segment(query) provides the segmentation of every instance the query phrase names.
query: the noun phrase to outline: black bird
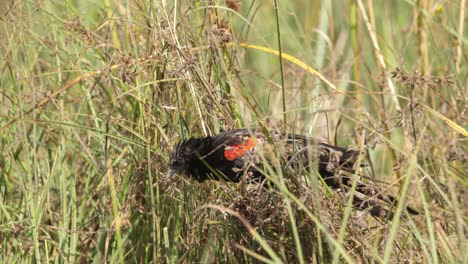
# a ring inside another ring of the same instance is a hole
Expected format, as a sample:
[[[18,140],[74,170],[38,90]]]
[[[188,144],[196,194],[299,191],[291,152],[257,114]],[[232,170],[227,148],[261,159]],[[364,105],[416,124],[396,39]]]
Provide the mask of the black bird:
[[[260,130],[237,129],[223,132],[217,135],[200,138],[191,138],[178,144],[170,157],[168,177],[178,174],[186,175],[200,182],[210,179],[237,182],[241,181],[244,177],[258,182],[264,181],[265,177],[262,163],[278,157],[284,168],[289,166],[317,170],[326,185],[333,189],[340,189],[345,190],[350,188],[353,182],[352,177],[355,173],[354,166],[360,152],[335,146],[304,136],[272,132],[268,134]],[[382,191],[376,183],[368,183],[358,182],[355,192],[371,199],[363,199],[355,195],[353,199],[354,205],[360,209],[368,209],[371,214],[375,216],[388,215],[388,210],[384,209],[374,201],[378,200],[392,206],[397,203],[396,199]],[[408,213],[417,214],[413,209],[407,207]]]

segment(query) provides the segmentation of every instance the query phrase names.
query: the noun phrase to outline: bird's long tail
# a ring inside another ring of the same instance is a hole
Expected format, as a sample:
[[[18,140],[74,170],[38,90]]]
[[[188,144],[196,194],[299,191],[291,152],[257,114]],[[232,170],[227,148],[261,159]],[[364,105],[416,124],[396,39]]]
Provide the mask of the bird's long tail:
[[[307,150],[307,146],[314,146],[309,149],[318,151],[314,156],[318,157],[318,171],[326,184],[332,189],[340,189],[349,193],[353,183],[353,177],[357,177],[356,168],[356,162],[359,158],[360,152],[339,147],[316,141],[308,137],[296,136],[288,138],[296,144],[300,142]],[[398,200],[380,187],[377,183],[372,181],[363,183],[360,179],[357,183],[353,197],[353,205],[360,210],[367,210],[373,216],[381,218],[391,218],[393,215],[392,211],[398,203]],[[418,212],[410,207],[406,207],[408,213],[413,214],[418,214]],[[310,159],[308,153],[311,152],[306,150],[306,158]],[[362,164],[361,167],[367,166],[366,164]]]

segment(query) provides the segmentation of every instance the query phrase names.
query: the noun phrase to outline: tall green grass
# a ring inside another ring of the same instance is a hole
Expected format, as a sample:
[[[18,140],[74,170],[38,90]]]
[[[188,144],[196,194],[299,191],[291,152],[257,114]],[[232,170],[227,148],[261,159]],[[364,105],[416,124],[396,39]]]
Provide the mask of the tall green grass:
[[[465,19],[465,1],[242,1],[90,1],[47,1],[3,1],[0,5],[0,216],[0,260],[5,263],[52,262],[158,262],[178,263],[201,262],[335,263],[348,262],[383,263],[391,262],[468,263],[466,239],[467,203],[466,105],[467,77]],[[343,194],[328,190],[314,172],[282,171],[278,156],[264,168],[277,188],[265,189],[251,184],[215,182],[198,183],[183,177],[166,180],[168,155],[177,142],[191,136],[205,136],[232,128],[257,126],[284,127],[278,121],[284,121],[285,131],[310,135],[338,145],[363,149],[363,173],[372,177],[400,200],[391,219],[377,220],[346,205],[351,203]],[[421,214],[409,217],[404,209],[408,204]]]

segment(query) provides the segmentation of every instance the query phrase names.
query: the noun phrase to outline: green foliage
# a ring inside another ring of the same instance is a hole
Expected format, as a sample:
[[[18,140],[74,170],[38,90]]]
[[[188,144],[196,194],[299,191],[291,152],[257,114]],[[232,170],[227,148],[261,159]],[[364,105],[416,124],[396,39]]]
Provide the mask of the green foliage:
[[[5,263],[60,262],[227,262],[231,263],[254,262],[383,262],[464,263],[468,261],[466,238],[467,177],[466,134],[466,35],[463,31],[463,1],[280,1],[276,16],[273,1],[102,1],[1,1],[0,6],[0,196],[0,260]],[[202,136],[237,127],[270,124],[282,120],[289,131],[301,132],[339,145],[365,149],[364,172],[383,184],[402,202],[395,207],[395,218],[380,222],[345,206],[348,199],[339,193],[329,193],[313,175],[298,171],[282,174],[273,169],[268,172],[274,180],[281,182],[276,189],[263,189],[253,185],[216,182],[196,183],[184,178],[165,179],[168,155],[175,143],[190,136]],[[422,214],[408,217],[403,209],[408,203]],[[320,81],[315,72],[299,67],[300,63],[311,66],[323,77]],[[275,53],[279,48],[283,54],[282,67]],[[288,59],[288,53],[299,60]]]

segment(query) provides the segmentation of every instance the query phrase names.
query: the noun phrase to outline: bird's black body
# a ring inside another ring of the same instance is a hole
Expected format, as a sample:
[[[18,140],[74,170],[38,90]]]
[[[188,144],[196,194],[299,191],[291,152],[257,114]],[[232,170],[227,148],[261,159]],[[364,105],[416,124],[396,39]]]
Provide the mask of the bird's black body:
[[[258,181],[264,180],[264,173],[262,169],[262,164],[272,158],[278,158],[285,167],[294,167],[298,166],[308,169],[316,170],[330,188],[335,189],[351,187],[355,162],[359,155],[359,152],[331,145],[300,135],[292,135],[277,133],[271,133],[267,135],[261,131],[250,131],[246,129],[236,129],[238,130],[227,131],[217,135],[201,138],[192,138],[178,144],[171,155],[168,175],[170,176],[176,173],[187,175],[200,182],[210,179],[237,182],[241,181],[244,177]],[[383,200],[392,204],[396,202],[394,198],[376,191],[367,184],[359,182],[356,188],[357,192]],[[368,208],[373,215],[373,205],[355,196],[355,206]],[[412,213],[416,213],[413,209],[407,209]]]
[[[178,144],[171,155],[170,168],[171,174],[176,172],[185,174],[190,176],[201,182],[210,179],[219,179],[219,175],[224,179],[235,182],[239,182],[243,176],[242,169],[253,156],[261,156],[260,149],[266,145],[272,146],[274,151],[276,147],[286,147],[289,149],[284,151],[288,161],[291,163],[302,163],[307,166],[311,159],[307,156],[310,154],[317,156],[318,172],[325,178],[332,177],[338,169],[342,169],[352,171],[354,160],[359,154],[359,152],[345,149],[327,144],[299,135],[289,135],[273,136],[274,143],[268,142],[268,137],[262,132],[251,133],[246,129],[237,129],[239,130],[228,131],[212,137],[198,138],[192,138]],[[233,148],[234,145],[236,148],[230,157],[227,148]],[[262,177],[259,171],[253,171],[253,177]],[[315,149],[315,151],[309,151],[309,149]],[[249,169],[254,170],[253,165]],[[255,143],[251,142],[255,139]],[[281,146],[273,146],[277,144]]]

